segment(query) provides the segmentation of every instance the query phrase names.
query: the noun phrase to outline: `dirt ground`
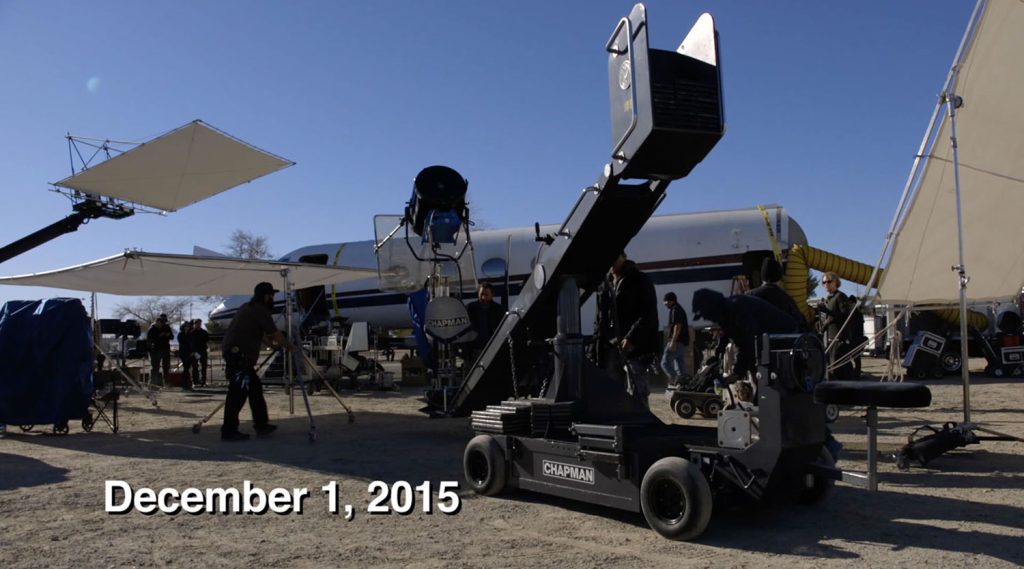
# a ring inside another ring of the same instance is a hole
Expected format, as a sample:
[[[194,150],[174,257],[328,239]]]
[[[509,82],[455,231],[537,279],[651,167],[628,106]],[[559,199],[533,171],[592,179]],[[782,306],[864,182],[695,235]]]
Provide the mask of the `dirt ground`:
[[[472,434],[467,419],[430,420],[417,412],[419,388],[407,387],[401,392],[342,392],[357,417],[352,425],[334,399],[321,393],[311,398],[320,439],[310,444],[301,399],[295,398],[295,415],[288,413],[288,396],[276,388],[267,393],[272,418],[281,428],[272,437],[228,444],[219,440],[219,417],[194,435],[190,427],[223,400],[222,393],[162,392],[159,409],[137,394],[123,400],[121,434],[113,435],[101,424],[90,434],[74,423],[66,437],[11,428],[0,442],[0,567],[530,567],[823,567],[854,564],[871,567],[1019,567],[1024,559],[1024,442],[986,442],[939,457],[926,469],[897,470],[891,459],[881,459],[881,491],[873,493],[842,484],[821,505],[716,513],[705,534],[695,542],[669,542],[648,529],[642,516],[521,492],[488,499],[460,490],[463,503],[458,514],[367,515],[369,482],[462,481],[461,455]],[[104,483],[116,478],[138,488],[241,488],[244,479],[262,488],[309,488],[302,515],[105,514]],[[961,420],[961,388],[957,379],[928,380],[934,396],[930,409],[880,411],[880,451],[893,453],[917,425]],[[1024,380],[975,377],[972,392],[974,422],[1019,437],[1024,436]],[[833,427],[845,448],[839,465],[848,469],[864,469],[866,440],[860,410],[847,409]],[[356,506],[352,521],[330,514],[321,486],[338,480],[343,501]],[[676,421],[659,391],[652,398],[652,407],[665,421]]]

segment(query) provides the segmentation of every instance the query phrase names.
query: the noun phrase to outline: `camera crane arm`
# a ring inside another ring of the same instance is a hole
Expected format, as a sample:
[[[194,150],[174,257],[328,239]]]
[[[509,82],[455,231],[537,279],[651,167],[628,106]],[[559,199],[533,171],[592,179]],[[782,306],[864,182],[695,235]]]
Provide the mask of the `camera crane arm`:
[[[0,264],[65,234],[75,232],[82,225],[93,219],[105,217],[113,219],[120,219],[134,215],[134,209],[122,204],[101,202],[94,199],[87,199],[73,205],[74,213],[29,235],[0,248]]]

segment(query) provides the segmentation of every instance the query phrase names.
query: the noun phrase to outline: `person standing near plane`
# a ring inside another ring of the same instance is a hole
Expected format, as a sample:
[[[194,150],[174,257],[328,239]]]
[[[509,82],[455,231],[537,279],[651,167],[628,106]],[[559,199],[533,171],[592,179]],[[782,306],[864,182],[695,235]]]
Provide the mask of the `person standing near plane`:
[[[782,288],[778,283],[782,280],[783,276],[782,266],[773,257],[766,257],[763,261],[761,267],[761,277],[763,284],[746,293],[766,301],[787,314],[804,327],[806,327],[806,322],[793,298],[787,293]]]
[[[618,348],[625,360],[625,379],[627,391],[647,406],[649,393],[648,370],[653,366],[660,342],[658,326],[657,297],[654,285],[650,278],[636,267],[635,263],[627,258],[624,252],[618,255],[611,268],[611,318],[615,335],[612,344]]]
[[[191,334],[191,347],[193,356],[190,361],[191,365],[193,385],[205,386],[207,377],[208,365],[208,351],[209,333],[202,326],[202,320],[196,318],[193,322]]]
[[[270,435],[277,427],[270,424],[261,382],[255,369],[261,346],[267,336],[290,352],[298,350],[273,323],[272,312],[274,294],[278,292],[269,282],[260,282],[254,289],[251,300],[240,308],[226,330],[223,342],[223,354],[229,386],[224,409],[224,420],[221,431],[221,440],[230,441],[248,440],[249,435],[238,430],[240,411],[248,398],[253,418],[254,429],[259,436]]]
[[[504,306],[494,301],[493,286],[488,282],[481,282],[478,287],[477,294],[477,300],[467,305],[467,313],[476,336],[470,344],[466,357],[467,363],[472,364],[493,335],[505,314],[506,310]]]
[[[181,389],[184,391],[192,391],[192,379],[190,373],[192,359],[191,336],[191,321],[186,321],[181,326],[177,335],[178,345],[178,355],[182,368],[182,378]]]
[[[680,384],[683,379],[689,375],[686,364],[686,355],[689,345],[689,329],[686,312],[678,303],[676,294],[670,291],[665,294],[663,298],[664,305],[668,308],[668,321],[665,331],[665,345],[660,364],[663,370],[673,384]]]
[[[151,379],[160,378],[160,383],[165,384],[170,371],[170,342],[173,337],[173,332],[167,322],[168,318],[166,314],[161,314],[147,331],[146,339],[149,345],[151,362]]]
[[[825,300],[817,306],[816,310],[823,315],[820,323],[821,331],[825,338],[825,344],[832,347],[828,350],[829,366],[831,367],[846,355],[849,350],[849,344],[846,340],[844,327],[849,313],[849,299],[839,288],[841,284],[840,278],[833,272],[827,272],[823,274],[821,282],[828,294]],[[833,370],[830,378],[843,380],[850,379],[853,374],[853,364],[847,363]]]

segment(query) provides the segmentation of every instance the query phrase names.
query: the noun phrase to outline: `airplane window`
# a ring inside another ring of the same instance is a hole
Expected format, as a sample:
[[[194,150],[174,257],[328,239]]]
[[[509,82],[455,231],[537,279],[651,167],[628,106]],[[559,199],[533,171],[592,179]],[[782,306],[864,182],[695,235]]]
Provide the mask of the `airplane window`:
[[[504,276],[506,268],[506,264],[504,259],[496,257],[487,260],[482,264],[481,269],[484,276],[491,278]]]

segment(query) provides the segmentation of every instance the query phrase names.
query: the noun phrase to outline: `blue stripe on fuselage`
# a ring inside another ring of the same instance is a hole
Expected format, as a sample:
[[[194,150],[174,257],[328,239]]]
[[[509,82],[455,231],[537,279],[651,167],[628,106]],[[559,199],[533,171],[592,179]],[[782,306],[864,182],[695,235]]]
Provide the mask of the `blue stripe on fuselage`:
[[[709,267],[696,267],[647,271],[654,284],[659,285],[715,281],[730,281],[733,277],[743,274],[743,267],[739,264]],[[363,290],[337,294],[338,309],[375,307],[406,304],[406,294]],[[218,315],[217,320],[232,318],[238,309],[232,309]],[[511,283],[511,292],[513,296],[518,295],[522,287],[520,283]],[[276,303],[273,312],[278,315],[284,312],[284,301]],[[504,297],[504,285],[495,284],[495,294],[500,297]],[[475,298],[475,292],[463,293],[463,299]]]

